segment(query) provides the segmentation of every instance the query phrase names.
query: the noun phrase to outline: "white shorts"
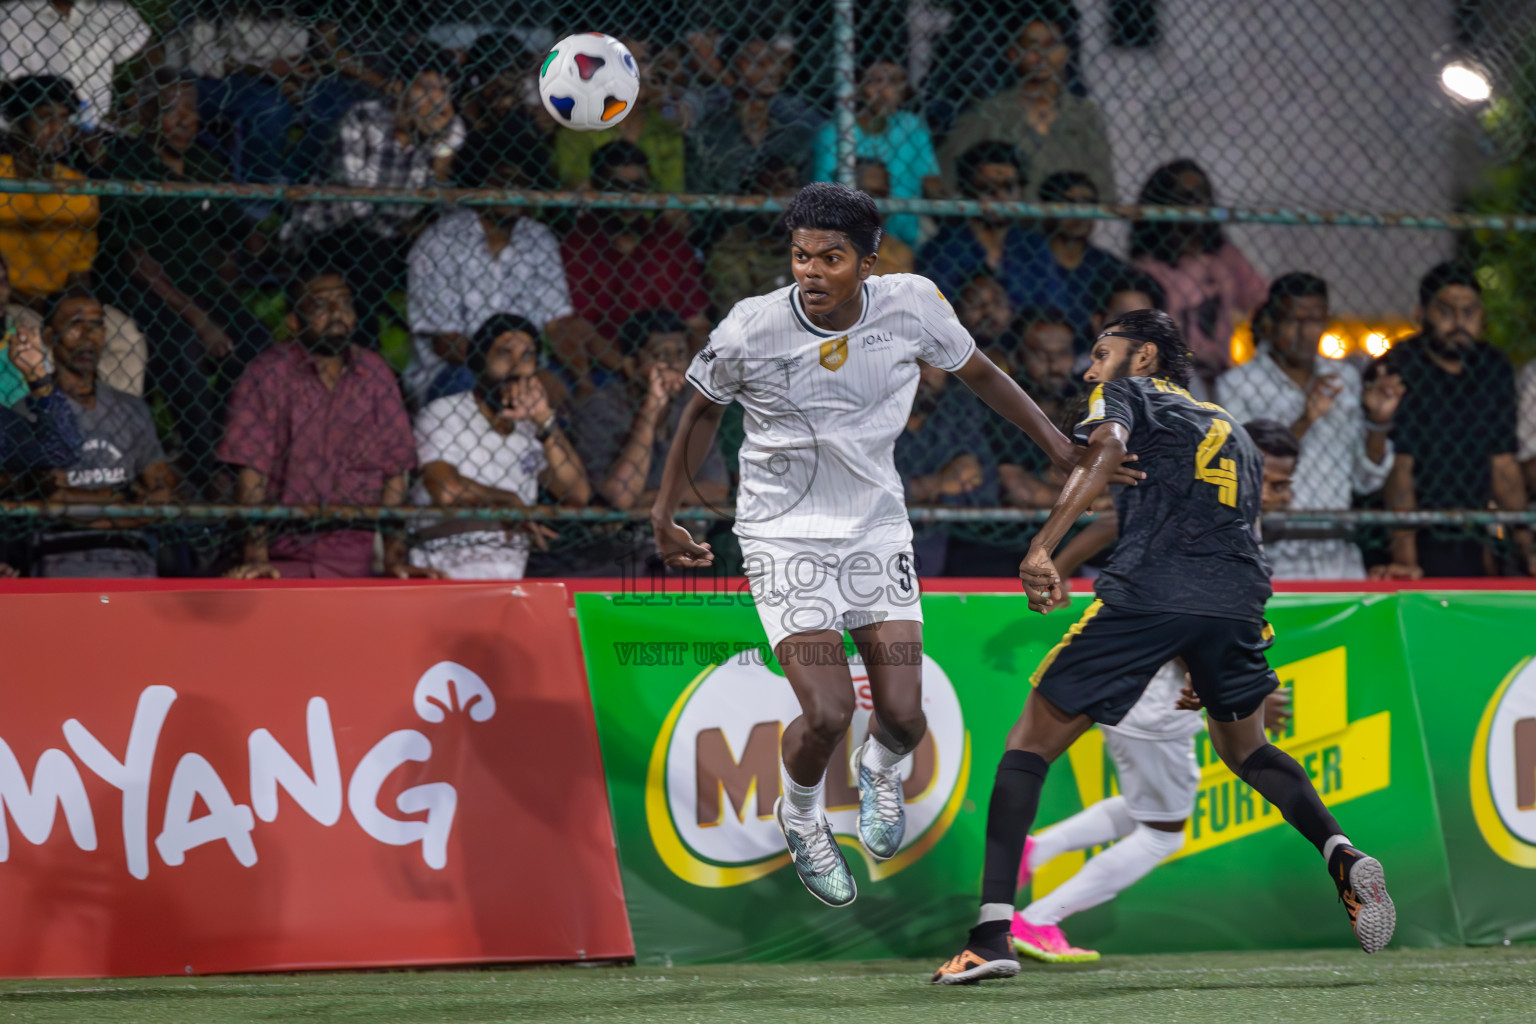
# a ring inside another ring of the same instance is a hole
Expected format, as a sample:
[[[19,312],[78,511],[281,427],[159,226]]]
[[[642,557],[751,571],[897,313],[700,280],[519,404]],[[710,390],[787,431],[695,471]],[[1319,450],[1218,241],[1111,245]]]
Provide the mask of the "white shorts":
[[[1191,816],[1200,775],[1192,737],[1165,739],[1141,739],[1104,731],[1105,743],[1117,769],[1120,790],[1131,818],[1141,822],[1178,822]]]
[[[907,531],[849,539],[740,539],[744,571],[771,648],[793,633],[831,629],[854,629],[888,620],[922,621],[919,585],[913,564],[912,546]]]

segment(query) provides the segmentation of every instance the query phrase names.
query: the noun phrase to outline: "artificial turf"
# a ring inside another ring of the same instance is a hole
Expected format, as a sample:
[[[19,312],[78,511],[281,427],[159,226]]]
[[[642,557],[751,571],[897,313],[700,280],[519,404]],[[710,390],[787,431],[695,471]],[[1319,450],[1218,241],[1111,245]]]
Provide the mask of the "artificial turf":
[[[916,961],[754,964],[697,967],[578,966],[144,979],[0,981],[0,1021],[121,1022],[369,1021],[374,1022],[589,1021],[723,1024],[774,1021],[899,1024],[940,1021],[1008,1021],[1134,1024],[1169,1021],[1241,1024],[1260,1021],[1351,1022],[1449,1021],[1536,1022],[1536,947],[1391,951],[1372,957],[1349,951],[1191,954],[1106,958],[1098,964],[1061,967],[1027,965],[1020,978],[965,987],[929,986],[925,979],[936,963]]]

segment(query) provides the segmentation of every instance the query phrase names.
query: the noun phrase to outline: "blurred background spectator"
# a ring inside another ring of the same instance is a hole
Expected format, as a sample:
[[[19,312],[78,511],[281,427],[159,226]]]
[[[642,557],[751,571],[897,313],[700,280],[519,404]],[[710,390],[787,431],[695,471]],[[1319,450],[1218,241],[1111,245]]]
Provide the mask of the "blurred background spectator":
[[[223,409],[233,384],[248,363],[270,342],[270,332],[245,306],[236,290],[242,275],[241,258],[260,250],[265,240],[253,222],[233,204],[192,197],[156,196],[109,200],[101,231],[107,252],[100,266],[101,294],[128,313],[152,338],[148,385],[166,397],[185,456],[182,474],[198,489],[209,486],[216,463],[212,453],[223,431]],[[140,107],[145,129],[137,138],[117,137],[108,150],[105,165],[111,177],[136,181],[193,183],[230,181],[229,167],[200,143],[196,81],[163,68],[154,74],[155,88]],[[231,491],[223,486],[219,496],[227,500]]]
[[[614,209],[582,214],[564,241],[562,252],[576,314],[593,325],[609,343],[604,352],[615,353],[611,343],[618,339],[619,329],[631,315],[648,309],[667,308],[686,320],[694,347],[700,348],[711,325],[707,317],[708,301],[696,252],[685,236],[670,221],[650,210]],[[651,192],[648,158],[635,144],[620,140],[602,147],[594,157],[593,183],[596,190],[614,192]]]
[[[1043,219],[1039,229],[1047,244],[1037,249],[1033,263],[1023,271],[1019,285],[1030,305],[1051,307],[1062,311],[1073,325],[1078,353],[1086,353],[1091,344],[1092,314],[1100,308],[1105,289],[1124,275],[1129,269],[1120,259],[1089,242],[1095,221],[1082,218]],[[1038,198],[1041,203],[1095,204],[1099,201],[1097,188],[1086,174],[1075,170],[1051,173],[1041,184]]]
[[[618,347],[624,358],[624,377],[602,386],[576,404],[571,420],[575,448],[590,476],[594,492],[614,509],[646,508],[652,503],[683,410],[694,391],[683,377],[691,358],[687,323],[674,311],[663,307],[639,311],[627,319],[618,335]],[[717,444],[702,465],[693,470],[692,486],[682,498],[685,505],[717,505],[725,501],[730,485]]]
[[[84,289],[70,288],[52,300],[44,320],[44,337],[55,365],[54,386],[67,399],[82,438],[81,457],[67,468],[54,470],[49,500],[70,504],[100,505],[119,502],[163,504],[175,499],[176,477],[169,465],[146,403],[98,381],[98,367],[105,344],[105,323],[101,304]],[[72,523],[66,521],[41,532],[34,541],[32,574],[53,577],[151,578],[157,575],[155,536],[140,523],[123,519],[83,518]]]
[[[12,290],[22,301],[33,305],[73,284],[89,285],[91,267],[99,245],[95,229],[100,218],[100,203],[94,196],[78,195],[0,193],[0,255],[9,269]],[[69,148],[74,132],[71,122],[78,100],[70,83],[61,77],[41,75],[17,78],[0,87],[0,107],[10,125],[11,153],[0,155],[0,178],[81,181],[86,176],[60,162]]]
[[[1513,371],[1507,356],[1483,340],[1484,316],[1481,285],[1471,267],[1444,262],[1432,268],[1419,283],[1416,312],[1420,333],[1395,345],[1381,360],[1386,371],[1399,377],[1405,390],[1393,435],[1396,453],[1384,490],[1387,507],[1394,510],[1433,509],[1526,508],[1526,490],[1517,458],[1517,409]],[[1397,530],[1393,533],[1390,563],[1373,568],[1372,574],[1394,578],[1429,576],[1478,577],[1506,570],[1536,574],[1529,528],[1511,530],[1513,545],[1491,546],[1487,540],[1457,528],[1433,527],[1422,530]]]
[[[813,141],[818,119],[807,102],[783,90],[793,66],[794,44],[790,38],[772,31],[765,21],[755,21],[753,29],[737,39],[721,40],[721,49],[730,49],[722,82],[730,91],[730,104],[703,113],[692,126],[687,164],[688,191],[739,194],[748,192],[754,169],[770,154],[796,169],[798,184],[809,180]]]
[[[273,345],[254,360],[237,383],[229,405],[227,431],[217,453],[223,461],[237,468],[237,498],[241,505],[401,505],[406,497],[408,474],[416,465],[414,435],[393,373],[378,354],[350,342],[357,323],[350,287],[341,271],[322,265],[297,271],[289,286],[288,328],[294,340]],[[362,577],[373,575],[375,532],[370,529],[307,530],[271,538],[260,525],[250,528],[237,576],[285,578]],[[407,566],[403,536],[396,531],[385,537],[382,569],[387,576],[438,575],[435,571]]]
[[[878,276],[893,273],[913,273],[915,268],[915,252],[907,241],[885,229],[882,234],[873,275]],[[856,161],[856,187],[877,199],[889,198],[891,194],[890,175],[884,163],[870,159],[860,159]],[[885,218],[887,223],[894,218]]]
[[[476,381],[472,389],[432,401],[417,415],[415,431],[421,478],[415,502],[450,507],[500,507],[528,510],[538,504],[541,485],[559,503],[580,508],[590,500],[591,488],[582,462],[564,433],[538,373],[536,326],[522,317],[499,313],[485,322],[475,334],[465,365]],[[410,558],[413,565],[433,568],[454,579],[522,579],[532,543],[543,549],[558,532],[539,523],[509,524],[459,520],[425,525],[414,534]]]
[[[994,212],[962,219],[946,218],[937,233],[918,250],[917,272],[931,278],[945,295],[956,295],[966,280],[983,271],[989,272],[1004,285],[1016,307],[1027,305],[1028,269],[1045,258],[1043,240],[1018,221]],[[983,141],[966,150],[957,162],[962,194],[966,199],[1017,202],[1022,198],[1023,178],[1014,148],[998,141]]]
[[[89,130],[112,122],[113,78],[117,68],[138,54],[151,39],[150,28],[132,4],[118,0],[11,0],[0,5],[0,77],[13,81],[24,76],[53,76],[67,80],[78,88],[78,98],[71,102],[68,114]],[[5,117],[15,125],[8,111]]]
[[[1236,247],[1229,242],[1218,224],[1139,221],[1132,224],[1130,252],[1135,267],[1157,280],[1166,297],[1166,311],[1179,323],[1194,360],[1196,375],[1191,387],[1198,397],[1209,398],[1216,377],[1232,365],[1230,342],[1237,323],[1247,319],[1265,299],[1268,284]],[[1193,160],[1177,160],[1153,171],[1137,200],[1142,205],[1209,207],[1216,203],[1208,176]]]
[[[856,100],[855,159],[876,161],[885,168],[887,196],[899,198],[940,197],[941,191],[937,159],[929,132],[922,114],[909,108],[914,95],[908,84],[905,69],[896,60],[880,57],[867,60],[860,73]],[[830,120],[821,127],[814,141],[814,180],[836,180],[836,123]],[[919,244],[920,218],[909,213],[886,217],[886,231],[910,247]]]
[[[919,381],[906,427],[895,441],[894,464],[904,483],[909,506],[989,507],[998,504],[997,474],[982,429],[984,411],[977,396],[957,381],[949,381],[950,373],[919,361]],[[949,563],[953,554],[959,560],[960,552],[951,552],[972,535],[962,524],[919,527],[913,541],[914,562],[919,572],[930,575],[959,574]]]
[[[479,206],[447,212],[421,233],[409,254],[408,307],[413,340],[413,356],[403,378],[409,395],[418,405],[471,388],[475,378],[466,365],[470,338],[493,313],[512,313],[524,317],[549,338],[557,359],[576,385],[585,382],[592,356],[606,348],[589,323],[574,315],[559,239],[549,227],[527,215],[528,209],[512,206]],[[487,189],[527,187],[529,183],[511,131],[499,130],[479,143],[489,152],[471,151],[466,155],[486,172],[479,184]]]
[[[1271,420],[1284,424],[1299,445],[1291,507],[1300,510],[1350,508],[1354,496],[1379,491],[1392,465],[1394,451],[1388,438],[1402,394],[1400,379],[1386,375],[1363,387],[1360,372],[1350,363],[1320,356],[1318,344],[1330,321],[1328,286],[1321,278],[1305,273],[1288,273],[1276,279],[1254,320],[1255,355],[1249,361],[1224,373],[1216,382],[1216,401],[1238,421]],[[1346,536],[1308,538],[1300,528],[1279,537],[1269,530],[1264,539],[1275,579],[1363,579],[1366,575],[1361,549]]]
[[[1017,16],[1024,22],[1007,53],[1018,69],[1018,84],[979,102],[960,117],[938,153],[946,187],[952,191],[964,180],[958,161],[969,148],[984,140],[1002,140],[1017,148],[1020,165],[1032,186],[1025,191],[1025,199],[1037,199],[1039,186],[1049,175],[1061,171],[1078,171],[1088,176],[1105,203],[1116,199],[1110,148],[1098,104],[1067,89],[1066,74],[1071,52],[1065,36],[1061,12],[1026,4]]]
[[[400,95],[394,100],[362,100],[349,110],[340,124],[329,180],[332,184],[356,187],[412,189],[450,182],[454,157],[464,143],[468,131],[451,103],[451,59],[436,48],[424,45],[407,52],[399,64]],[[407,252],[412,239],[423,228],[431,211],[427,204],[357,202],[302,204],[284,226],[283,240],[293,256],[318,250],[347,275],[365,333],[376,338],[381,316],[393,319],[388,294],[404,290]]]

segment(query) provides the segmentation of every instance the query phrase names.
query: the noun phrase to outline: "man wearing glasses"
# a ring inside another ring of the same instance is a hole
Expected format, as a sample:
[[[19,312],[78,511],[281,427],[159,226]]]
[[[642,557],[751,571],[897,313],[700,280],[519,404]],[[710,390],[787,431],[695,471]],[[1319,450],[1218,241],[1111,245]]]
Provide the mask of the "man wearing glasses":
[[[1044,238],[1026,228],[1024,222],[990,213],[964,219],[945,218],[938,233],[918,251],[916,272],[931,279],[946,296],[957,297],[968,282],[979,275],[988,274],[1003,284],[1015,309],[1029,305],[1030,294],[1026,286],[1033,274],[1031,267],[1051,258]],[[964,152],[958,164],[963,197],[980,201],[1013,202],[1021,201],[1024,178],[1014,146],[1000,141],[981,141]]]

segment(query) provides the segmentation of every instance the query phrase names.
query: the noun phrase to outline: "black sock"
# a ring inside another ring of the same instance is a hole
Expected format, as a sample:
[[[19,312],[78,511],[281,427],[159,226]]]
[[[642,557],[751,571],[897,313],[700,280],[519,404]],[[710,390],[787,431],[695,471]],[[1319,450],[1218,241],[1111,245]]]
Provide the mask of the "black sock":
[[[971,928],[966,945],[972,948],[1011,950],[1008,938],[1012,920],[998,920],[979,923]]]
[[[1007,750],[998,767],[990,800],[986,829],[985,859],[981,903],[1013,904],[1025,841],[1035,818],[1040,794],[1050,764],[1033,751]]]
[[[1238,776],[1258,792],[1281,812],[1286,821],[1322,851],[1328,838],[1343,832],[1336,820],[1326,808],[1307,774],[1296,760],[1272,744],[1267,744],[1250,756],[1237,771]]]

